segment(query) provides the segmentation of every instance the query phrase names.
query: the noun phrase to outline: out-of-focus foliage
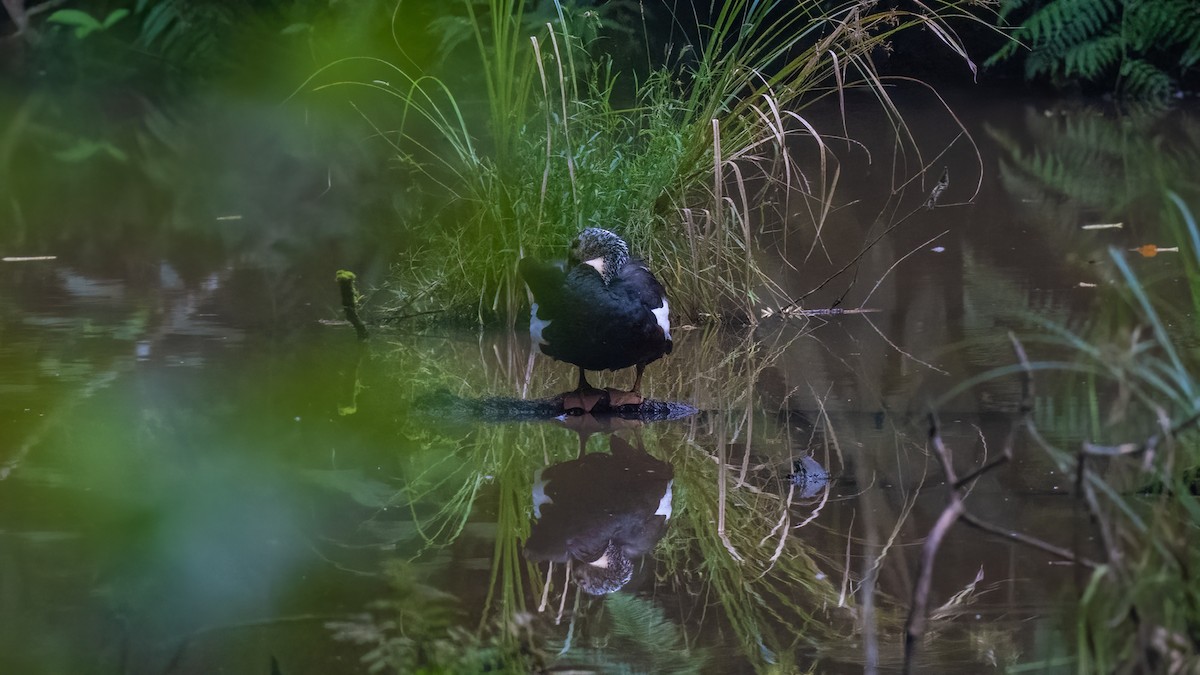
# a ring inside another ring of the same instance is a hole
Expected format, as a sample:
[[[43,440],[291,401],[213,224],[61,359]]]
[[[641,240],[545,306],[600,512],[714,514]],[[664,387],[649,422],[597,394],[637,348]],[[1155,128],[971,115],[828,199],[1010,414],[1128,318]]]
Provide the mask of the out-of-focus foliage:
[[[1026,77],[1031,80],[1046,79],[1061,86],[1077,81],[1104,87],[1128,99],[1162,100],[1172,94],[1181,78],[1187,76],[1200,60],[1200,6],[1192,0],[1003,0],[1001,19],[1016,20],[1015,41],[1007,44],[988,60],[988,65],[1019,56],[1024,58]]]

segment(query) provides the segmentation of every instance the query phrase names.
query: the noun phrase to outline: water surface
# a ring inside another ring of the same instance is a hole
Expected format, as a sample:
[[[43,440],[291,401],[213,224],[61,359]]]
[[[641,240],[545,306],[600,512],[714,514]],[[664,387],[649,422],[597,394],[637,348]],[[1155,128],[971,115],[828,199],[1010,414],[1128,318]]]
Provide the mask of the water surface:
[[[855,254],[863,241],[922,203],[936,176],[894,193],[895,176],[922,164],[948,167],[953,181],[935,209],[920,211],[870,250],[859,269],[806,299],[805,306],[872,310],[812,317],[765,317],[757,326],[678,325],[675,354],[649,368],[643,392],[696,407],[691,417],[643,424],[482,419],[445,406],[446,400],[545,396],[571,387],[573,369],[530,354],[527,335],[498,328],[480,332],[428,324],[381,327],[361,349],[337,317],[336,268],[355,268],[367,288],[381,284],[401,240],[380,149],[338,154],[348,145],[296,106],[236,97],[177,112],[171,132],[147,122],[140,128],[179,141],[134,158],[55,156],[44,130],[78,134],[70,115],[40,117],[42,126],[7,127],[25,170],[4,196],[10,210],[0,253],[56,259],[0,263],[0,620],[0,669],[5,672],[270,673],[360,672],[386,656],[396,668],[421,651],[467,669],[525,643],[540,663],[606,672],[752,672],[779,667],[834,672],[899,669],[904,621],[921,543],[946,503],[942,472],[927,447],[926,416],[933,404],[960,473],[998,456],[1022,395],[1018,376],[987,379],[945,398],[960,383],[1015,360],[1007,332],[1031,333],[1034,316],[1100,335],[1127,319],[1111,297],[1111,245],[1166,296],[1183,281],[1178,257],[1128,253],[1141,244],[1176,245],[1159,190],[1197,171],[1193,110],[1121,117],[1093,108],[969,92],[949,96],[980,155],[929,97],[912,91],[905,103],[925,158],[895,156],[887,125],[864,101],[849,100],[846,124],[867,149],[843,148],[842,183],[818,247],[798,215],[785,239],[781,224],[764,223],[762,260],[778,268],[789,293],[806,293]],[[1066,612],[1087,575],[1029,547],[957,525],[938,555],[930,607],[937,608],[920,657],[922,672],[989,672],[1021,663],[1066,664],[1071,627]],[[1068,479],[1031,443],[1019,442],[1012,463],[983,476],[967,500],[973,514],[1085,554],[1093,544]],[[595,528],[616,511],[639,533],[630,579],[614,594],[591,597],[567,577],[563,543],[526,548],[536,522],[548,539]],[[1101,432],[1104,401],[1083,395],[1083,384],[1047,374],[1034,401],[1040,425],[1055,440]],[[582,436],[587,456],[612,453],[572,482],[584,505],[561,510],[553,528],[537,478],[578,468]],[[821,128],[839,128],[842,112],[830,106],[808,112]],[[829,480],[789,481],[797,462]],[[592,379],[627,387],[632,372]],[[1121,229],[1085,230],[1081,225],[1110,222]],[[46,92],[23,105],[51,106]]]

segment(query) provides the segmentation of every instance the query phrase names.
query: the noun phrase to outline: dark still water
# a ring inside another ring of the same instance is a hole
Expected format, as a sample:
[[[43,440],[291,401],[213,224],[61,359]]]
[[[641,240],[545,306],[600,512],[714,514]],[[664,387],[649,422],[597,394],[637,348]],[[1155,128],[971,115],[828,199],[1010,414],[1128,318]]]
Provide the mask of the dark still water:
[[[950,98],[981,156],[944,111],[913,92],[910,121],[925,157],[900,156],[865,103],[849,101],[848,131],[866,146],[843,149],[840,182],[818,246],[810,231],[764,224],[762,256],[796,296],[816,286],[900,215],[921,204],[944,165],[952,178],[938,209],[922,210],[871,248],[859,268],[806,299],[805,307],[863,308],[871,312],[765,319],[748,328],[692,325],[676,316],[676,352],[647,370],[644,393],[693,406],[695,415],[647,423],[586,419],[519,421],[492,407],[480,414],[465,402],[492,397],[539,398],[572,387],[574,371],[531,354],[524,331],[380,328],[362,349],[338,318],[334,270],[355,268],[367,289],[382,285],[397,245],[384,151],[355,131],[329,133],[297,107],[245,100],[181,111],[138,132],[171,139],[150,163],[101,151],[57,156],[37,116],[7,119],[9,150],[0,255],[56,257],[0,264],[0,673],[258,673],[411,672],[474,672],[501,665],[592,672],[852,672],[900,669],[907,608],[922,542],[947,502],[942,472],[928,447],[925,414],[934,405],[960,475],[1000,455],[1022,395],[1017,374],[972,379],[1016,362],[1007,331],[1032,336],[1041,319],[1098,340],[1116,339],[1129,317],[1113,292],[1112,245],[1160,296],[1186,298],[1180,252],[1143,257],[1131,248],[1180,246],[1161,191],[1200,173],[1200,123],[1189,109],[1121,117],[1086,108],[967,92]],[[937,556],[920,672],[1059,672],[1073,669],[1070,609],[1088,574],[1030,547],[958,524]],[[1018,439],[1013,462],[982,476],[966,502],[980,519],[1086,554],[1095,549],[1070,483],[1038,447]],[[1063,443],[1103,434],[1108,401],[1077,377],[1040,373],[1034,413],[1044,434]],[[893,194],[901,163],[933,166],[933,179]],[[809,110],[818,128],[840,129],[840,112]],[[593,376],[593,384],[629,386],[632,372]],[[1063,357],[1029,337],[1034,360]]]

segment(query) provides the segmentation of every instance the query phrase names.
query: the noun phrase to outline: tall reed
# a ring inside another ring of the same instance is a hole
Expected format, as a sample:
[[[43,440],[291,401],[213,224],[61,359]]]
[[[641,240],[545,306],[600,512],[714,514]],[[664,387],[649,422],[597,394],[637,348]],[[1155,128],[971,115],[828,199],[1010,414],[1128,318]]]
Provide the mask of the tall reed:
[[[771,274],[758,264],[755,239],[765,221],[777,228],[781,215],[767,211],[765,195],[777,189],[809,216],[809,236],[821,229],[840,175],[824,136],[801,114],[806,105],[856,86],[870,88],[903,134],[903,120],[870,59],[901,31],[922,28],[973,66],[947,20],[971,17],[958,1],[939,4],[935,10],[917,2],[911,10],[878,8],[873,3],[847,2],[830,9],[816,0],[798,2],[733,0],[714,8],[711,24],[680,12],[672,21],[687,27],[662,64],[641,75],[618,72],[603,40],[598,11],[567,8],[555,0],[551,20],[528,29],[529,7],[523,0],[462,0],[485,83],[489,112],[486,129],[467,119],[455,82],[376,61],[382,75],[372,81],[332,80],[342,61],[314,76],[319,88],[352,85],[378,90],[400,102],[395,129],[378,128],[429,196],[429,215],[405,229],[413,240],[409,255],[397,265],[397,283],[421,309],[472,308],[474,318],[512,320],[526,300],[515,274],[517,260],[524,255],[561,256],[574,231],[593,224],[618,231],[662,273],[673,296],[672,307],[690,319],[725,316],[746,319],[784,299]],[[632,107],[621,107],[615,88],[619,78],[637,77]],[[795,156],[798,138],[813,140],[815,163]]]

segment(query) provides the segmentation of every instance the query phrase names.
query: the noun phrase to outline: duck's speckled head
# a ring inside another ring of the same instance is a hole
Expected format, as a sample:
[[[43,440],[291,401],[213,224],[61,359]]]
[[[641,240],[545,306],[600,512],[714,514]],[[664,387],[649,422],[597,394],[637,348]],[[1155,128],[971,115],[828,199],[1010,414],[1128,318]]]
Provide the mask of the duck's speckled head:
[[[594,268],[601,276],[605,284],[609,283],[630,258],[629,247],[624,240],[613,232],[600,228],[587,228],[581,232],[572,243],[569,258],[571,266],[583,263]]]

